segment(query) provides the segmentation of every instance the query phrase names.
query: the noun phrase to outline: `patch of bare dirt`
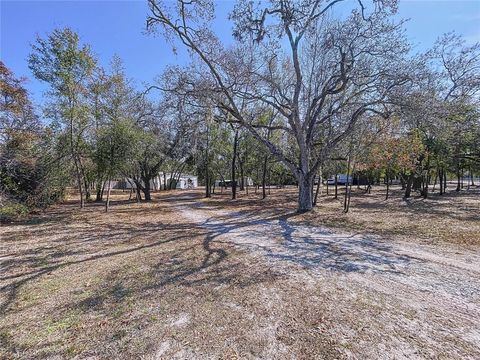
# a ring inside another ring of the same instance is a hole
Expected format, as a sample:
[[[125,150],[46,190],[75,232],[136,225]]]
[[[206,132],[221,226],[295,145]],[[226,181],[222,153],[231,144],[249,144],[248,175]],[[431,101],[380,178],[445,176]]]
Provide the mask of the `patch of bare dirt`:
[[[479,255],[474,241],[463,241],[478,229],[473,210],[478,206],[478,198],[464,192],[440,199],[414,200],[407,205],[411,210],[405,215],[397,198],[382,203],[380,191],[367,196],[358,191],[352,200],[352,212],[342,215],[340,201],[324,195],[319,210],[307,215],[295,215],[295,189],[272,190],[270,197],[262,202],[252,191],[231,202],[227,193],[217,194],[211,199],[202,199],[200,191],[156,193],[152,203],[128,202],[128,193],[115,192],[110,213],[105,214],[102,205],[90,204],[81,211],[73,200],[23,222],[0,227],[0,358],[13,359],[72,358],[218,359],[223,358],[272,359],[409,358],[480,358],[480,288]],[[416,220],[420,213],[431,218],[431,226],[447,223],[455,228],[449,232],[465,234],[450,239],[445,235],[436,240],[423,223],[409,240],[396,226],[388,230],[388,217],[405,225]],[[438,206],[427,207],[435,201],[445,202]],[[366,206],[365,199],[380,205]],[[442,209],[454,217],[437,212]]]
[[[236,201],[230,201],[230,191],[217,192],[212,199],[208,201],[210,208],[231,208],[237,210],[254,211],[266,217],[281,214],[288,214],[291,221],[299,223],[330,227],[343,231],[347,230],[353,232],[373,234],[433,244],[458,244],[475,247],[480,245],[480,188],[476,187],[458,192],[451,190],[443,196],[437,192],[430,194],[427,199],[415,196],[406,201],[402,199],[403,193],[399,186],[391,186],[389,199],[385,200],[385,186],[375,186],[369,195],[364,189],[353,186],[350,210],[347,214],[343,212],[344,188],[339,186],[338,199],[334,199],[334,192],[331,187],[328,196],[324,188],[323,194],[319,197],[318,204],[312,212],[300,215],[295,213],[297,196],[297,189],[293,187],[282,189],[273,189],[266,199],[261,200],[260,195],[251,190],[248,195],[241,193]]]
[[[216,236],[213,243],[224,244],[235,244],[237,248],[247,251],[257,258],[262,258],[271,268],[288,274],[291,279],[308,284],[308,287],[322,292],[321,300],[332,322],[322,328],[342,347],[344,355],[360,358],[406,358],[476,358],[480,356],[480,253],[456,246],[419,244],[412,240],[385,239],[379,236],[341,232],[324,227],[300,224],[289,217],[290,212],[268,216],[261,212],[256,214],[234,206],[229,207],[213,206],[211,201],[206,201],[202,207],[179,206],[181,213]],[[218,199],[212,203],[218,205]]]
[[[342,358],[341,354],[331,336],[315,329],[316,324],[324,322],[328,317],[315,289],[304,293],[305,284],[291,282],[287,273],[271,268],[266,263],[231,244],[217,244],[208,230],[178,213],[175,206],[182,201],[177,194],[161,194],[159,200],[140,204],[117,201],[127,197],[117,194],[110,213],[104,214],[103,207],[92,204],[80,211],[73,202],[60,205],[26,222],[1,227],[0,260],[0,358],[13,359],[71,358],[122,359],[143,358],[147,359],[250,358],[305,358],[312,354],[319,358]]]

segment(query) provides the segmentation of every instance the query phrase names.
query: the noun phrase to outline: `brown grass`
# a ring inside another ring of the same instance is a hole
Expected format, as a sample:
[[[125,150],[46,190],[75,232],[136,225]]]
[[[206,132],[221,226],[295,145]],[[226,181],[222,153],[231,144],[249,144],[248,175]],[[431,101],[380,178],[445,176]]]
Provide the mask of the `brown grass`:
[[[65,358],[94,356],[105,359],[150,357],[171,358],[175,353],[178,358],[201,358],[207,355],[216,358],[236,358],[273,357],[283,351],[286,356],[307,357],[313,353],[322,358],[340,357],[332,340],[323,334],[310,330],[315,323],[324,321],[326,315],[313,290],[309,293],[299,291],[303,284],[292,285],[285,276],[227,244],[213,245],[205,231],[179,216],[165,194],[160,194],[162,200],[149,203],[114,202],[110,213],[104,214],[103,207],[91,204],[81,211],[73,201],[62,204],[25,222],[1,227],[1,286],[0,358],[37,359],[58,357]],[[122,200],[126,197],[117,193],[113,200]],[[292,306],[303,302],[303,307]]]
[[[366,294],[359,298],[350,298],[350,289],[341,290],[342,281],[317,279],[314,286],[226,242],[218,242],[203,228],[180,216],[171,192],[158,193],[152,203],[134,203],[127,201],[128,193],[115,192],[110,213],[106,214],[102,206],[93,203],[80,211],[75,201],[66,202],[23,222],[0,227],[0,359],[27,359],[88,357],[109,358],[206,358],[341,358],[352,342],[338,342],[338,335],[330,331],[333,322],[347,325],[368,339],[390,323],[380,322],[372,327],[367,318],[385,311],[383,305],[374,305],[383,298],[376,294]],[[400,199],[400,189],[394,189],[391,200],[383,201],[383,189],[374,189],[371,195],[355,190],[349,214],[342,213],[341,201],[325,195],[321,197],[318,208],[312,213],[300,215],[295,214],[295,189],[275,189],[265,201],[251,191],[249,195],[241,194],[239,200],[231,201],[228,193],[214,195],[212,199],[193,199],[189,206],[200,200],[207,208],[250,213],[267,217],[288,217],[291,222],[320,224],[360,232],[368,232],[419,241],[476,245],[480,244],[479,189],[405,202]],[[356,317],[357,310],[365,315],[363,320]]]
[[[480,188],[473,188],[459,192],[451,191],[444,195],[433,193],[426,199],[416,196],[406,201],[402,199],[403,193],[399,186],[393,186],[388,200],[385,200],[385,186],[375,186],[369,195],[362,189],[353,186],[350,210],[347,214],[343,212],[344,188],[339,186],[338,198],[335,199],[331,187],[328,195],[324,192],[319,198],[317,207],[312,212],[305,214],[295,214],[297,189],[292,187],[285,189],[271,189],[271,193],[264,201],[253,191],[249,191],[249,195],[241,194],[238,199],[234,201],[230,200],[230,192],[226,191],[222,194],[215,194],[212,200],[208,200],[209,204],[214,204],[218,207],[230,207],[231,209],[260,212],[267,216],[287,214],[290,221],[315,225],[323,225],[336,229],[358,233],[368,233],[418,242],[433,243],[445,243],[469,245],[480,245]]]

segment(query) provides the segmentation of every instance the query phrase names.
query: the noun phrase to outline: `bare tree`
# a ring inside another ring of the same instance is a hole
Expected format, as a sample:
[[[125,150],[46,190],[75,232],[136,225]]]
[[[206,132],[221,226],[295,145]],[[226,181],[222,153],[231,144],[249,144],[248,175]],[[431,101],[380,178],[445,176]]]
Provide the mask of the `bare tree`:
[[[312,207],[312,181],[323,159],[350,132],[361,117],[369,113],[388,115],[389,96],[396,86],[403,85],[407,79],[402,74],[403,56],[407,50],[400,26],[388,20],[396,1],[377,1],[374,10],[368,14],[365,6],[359,0],[360,10],[355,11],[345,20],[327,20],[326,14],[339,0],[326,3],[316,0],[298,2],[282,0],[271,1],[262,8],[248,1],[239,1],[231,15],[235,25],[234,34],[238,41],[233,49],[226,50],[207,25],[215,12],[211,1],[177,1],[174,7],[157,0],[149,0],[150,14],[146,25],[152,32],[159,27],[167,37],[178,39],[201,63],[210,76],[203,84],[208,84],[219,111],[230,114],[231,122],[239,123],[267,147],[274,156],[288,167],[299,183],[298,211],[309,211]],[[266,108],[279,112],[279,120],[271,129],[283,132],[287,138],[293,139],[294,147],[285,151],[257,131],[266,126],[257,122],[259,109],[264,112]]]

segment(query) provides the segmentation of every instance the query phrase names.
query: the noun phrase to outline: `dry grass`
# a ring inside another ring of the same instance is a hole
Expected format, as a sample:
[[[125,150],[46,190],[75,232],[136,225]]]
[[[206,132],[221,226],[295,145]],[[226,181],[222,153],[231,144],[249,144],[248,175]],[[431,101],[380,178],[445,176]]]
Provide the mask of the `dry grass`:
[[[153,203],[136,203],[127,202],[128,194],[114,193],[111,213],[105,214],[102,206],[91,204],[84,210],[78,209],[74,201],[59,205],[24,222],[0,227],[0,358],[11,359],[86,358],[228,358],[264,358],[333,359],[352,354],[350,348],[360,341],[367,350],[373,340],[380,345],[386,331],[391,339],[400,330],[394,341],[414,341],[402,338],[419,330],[411,324],[411,331],[401,332],[409,323],[423,325],[420,316],[407,306],[400,316],[398,312],[404,305],[387,294],[365,289],[357,284],[353,287],[344,286],[346,276],[327,273],[308,281],[310,275],[294,276],[298,270],[275,266],[226,241],[214,241],[223,234],[215,234],[180,215],[176,206],[183,204],[194,208],[199,204],[213,211],[224,208],[227,218],[231,212],[273,218],[287,217],[289,222],[321,224],[363,232],[370,232],[417,241],[480,244],[479,191],[475,190],[425,200],[415,199],[407,203],[399,199],[399,190],[394,190],[391,200],[383,201],[382,190],[375,190],[369,195],[357,190],[353,195],[351,213],[343,214],[340,201],[323,195],[318,209],[309,214],[295,215],[295,189],[276,190],[264,201],[252,192],[232,202],[228,193],[217,194],[211,199],[180,199],[168,192],[156,194]],[[476,353],[467,347],[462,354]],[[417,343],[424,348],[428,340]]]
[[[249,195],[241,194],[237,201],[230,201],[230,192],[218,193],[208,202],[219,207],[239,210],[260,212],[267,216],[286,214],[290,221],[315,225],[323,225],[336,229],[358,233],[368,233],[418,242],[431,243],[445,243],[469,245],[480,245],[480,188],[473,188],[459,192],[451,191],[441,196],[437,193],[432,194],[426,199],[416,196],[406,201],[402,199],[403,191],[397,186],[392,187],[389,200],[385,201],[385,186],[375,186],[370,194],[353,186],[350,210],[347,214],[343,212],[343,187],[339,188],[338,199],[334,198],[332,188],[328,195],[324,192],[318,201],[318,205],[311,213],[295,215],[297,188],[277,189],[272,189],[270,195],[264,200],[259,200],[259,194],[250,191]]]
[[[314,291],[304,293],[301,282],[293,286],[286,276],[226,244],[212,244],[205,231],[179,216],[168,199],[168,194],[161,194],[162,199],[149,203],[114,203],[110,213],[105,214],[102,207],[92,204],[80,211],[73,202],[60,205],[26,222],[1,227],[1,287],[0,358],[36,359],[84,357],[113,358],[198,358],[263,358],[283,354],[287,357],[308,358],[311,353],[320,358],[340,357],[331,338],[315,330],[314,325],[326,320],[326,314]],[[125,197],[120,194],[115,196],[117,201]]]

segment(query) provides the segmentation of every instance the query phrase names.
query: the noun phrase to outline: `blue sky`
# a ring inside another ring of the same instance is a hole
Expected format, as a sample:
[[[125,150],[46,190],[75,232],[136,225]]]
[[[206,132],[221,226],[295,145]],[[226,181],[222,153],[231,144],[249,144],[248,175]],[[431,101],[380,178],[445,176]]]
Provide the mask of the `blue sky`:
[[[37,33],[43,37],[55,28],[69,26],[79,33],[83,42],[89,43],[102,65],[107,66],[113,54],[118,54],[123,60],[128,75],[135,80],[139,87],[146,83],[151,83],[153,78],[160,73],[167,64],[186,63],[185,52],[179,52],[177,56],[172,53],[171,48],[161,37],[154,37],[144,33],[145,21],[148,11],[145,0],[63,1],[40,1],[0,0],[0,57],[5,64],[14,71],[16,75],[30,78],[26,85],[37,103],[41,103],[41,96],[45,86],[33,79],[26,60],[30,51],[30,44],[34,42]],[[480,0],[401,0],[397,17],[411,19],[406,25],[407,34],[415,49],[420,51],[431,46],[439,34],[454,30],[463,35],[468,42],[480,41]],[[223,39],[229,39],[231,26],[226,17],[233,4],[231,0],[218,1],[217,8],[218,15],[214,26]]]

